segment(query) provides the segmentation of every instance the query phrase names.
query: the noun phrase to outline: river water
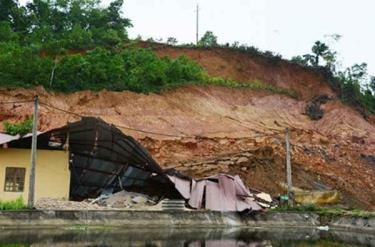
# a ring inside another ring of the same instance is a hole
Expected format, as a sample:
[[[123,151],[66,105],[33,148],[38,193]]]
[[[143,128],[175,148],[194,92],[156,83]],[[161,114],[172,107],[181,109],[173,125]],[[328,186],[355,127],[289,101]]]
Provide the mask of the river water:
[[[316,229],[305,229],[301,230],[287,229],[274,229],[270,230],[260,229],[241,229],[237,228],[231,229],[175,229],[160,228],[156,229],[137,229],[124,227],[121,229],[113,229],[107,228],[89,229],[79,226],[75,226],[64,230],[58,229],[30,230],[0,230],[0,247],[10,247],[43,246],[60,247],[65,246],[70,247],[99,247],[130,246],[138,247],[142,246],[147,247],[246,247],[244,246],[256,247],[260,246],[269,247],[273,246],[282,247],[286,246],[301,247],[307,246],[312,247],[372,246],[375,246],[375,238],[374,234],[367,233],[355,233],[335,231],[320,231]]]

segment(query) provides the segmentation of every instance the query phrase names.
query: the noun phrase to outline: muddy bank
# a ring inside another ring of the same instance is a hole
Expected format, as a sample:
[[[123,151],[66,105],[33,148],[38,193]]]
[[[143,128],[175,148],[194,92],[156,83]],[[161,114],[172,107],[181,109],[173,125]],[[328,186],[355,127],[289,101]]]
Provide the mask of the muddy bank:
[[[366,218],[362,217],[336,216],[323,216],[313,213],[281,213],[271,212],[252,215],[247,215],[236,213],[225,213],[206,211],[181,211],[177,212],[169,211],[122,211],[118,210],[112,211],[108,210],[104,211],[94,210],[78,211],[74,210],[70,211],[36,211],[26,210],[24,211],[4,211],[0,212],[0,225],[1,229],[38,228],[83,226],[92,227],[121,227],[125,226],[153,228],[166,227],[186,227],[209,228],[247,227],[254,228],[258,227],[265,228],[280,228],[285,229],[286,227],[305,228],[316,228],[320,226],[328,226],[332,229],[358,231],[375,232],[375,217],[370,217]]]

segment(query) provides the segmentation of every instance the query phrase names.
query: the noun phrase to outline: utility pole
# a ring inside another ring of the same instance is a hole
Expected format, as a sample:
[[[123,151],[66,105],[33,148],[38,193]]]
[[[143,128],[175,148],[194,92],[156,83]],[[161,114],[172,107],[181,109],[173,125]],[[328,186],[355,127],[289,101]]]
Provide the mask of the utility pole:
[[[37,145],[37,132],[38,126],[37,128],[38,120],[38,96],[34,96],[34,107],[33,122],[32,135],[31,156],[31,163],[29,181],[28,202],[28,206],[33,208],[34,204],[35,192],[35,174]]]
[[[199,39],[199,4],[197,4],[196,11],[196,45],[198,45]]]
[[[287,185],[288,204],[289,206],[293,206],[294,204],[293,194],[292,189],[292,179],[291,160],[290,148],[289,137],[289,131],[287,127],[285,130],[286,148],[286,159]]]

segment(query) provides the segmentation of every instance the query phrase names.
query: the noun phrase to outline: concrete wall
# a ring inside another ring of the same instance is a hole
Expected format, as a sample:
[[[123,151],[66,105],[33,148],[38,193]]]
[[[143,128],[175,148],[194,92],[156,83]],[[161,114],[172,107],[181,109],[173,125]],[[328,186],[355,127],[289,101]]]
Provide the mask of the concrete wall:
[[[286,229],[291,228],[316,228],[319,226],[328,226],[333,229],[367,232],[375,233],[375,217],[364,218],[360,217],[338,216],[323,217],[314,213],[281,213],[271,212],[252,215],[244,215],[229,212],[225,213],[206,211],[132,211],[114,210],[48,211],[26,210],[24,211],[0,211],[0,228],[4,229],[25,228],[49,228],[77,226],[106,227],[117,227],[126,229],[139,227],[144,228],[162,228],[183,227],[206,228],[231,228],[236,227],[253,228],[257,227]]]
[[[35,196],[36,201],[37,200],[44,197],[59,198],[69,198],[70,179],[69,162],[69,153],[65,151],[39,150],[37,152]],[[31,155],[29,149],[0,149],[0,200],[6,201],[9,200],[14,200],[21,196],[22,196],[25,202],[27,202],[28,194]],[[6,167],[13,167],[26,168],[25,183],[23,192],[4,192],[5,178],[5,173]]]

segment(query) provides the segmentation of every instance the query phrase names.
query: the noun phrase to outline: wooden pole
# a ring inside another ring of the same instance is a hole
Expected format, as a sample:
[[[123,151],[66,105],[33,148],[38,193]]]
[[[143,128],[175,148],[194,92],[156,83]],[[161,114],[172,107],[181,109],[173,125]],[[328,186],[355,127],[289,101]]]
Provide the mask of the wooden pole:
[[[37,128],[38,120],[38,96],[34,96],[34,105],[33,124],[32,135],[31,156],[31,163],[29,181],[28,201],[28,205],[29,207],[33,207],[34,206],[35,192],[35,174],[37,145],[37,132],[38,126]]]
[[[287,127],[285,130],[286,148],[286,163],[287,181],[287,186],[288,204],[289,206],[293,206],[294,204],[292,188],[292,179],[291,160],[290,148],[289,137],[289,131]]]

